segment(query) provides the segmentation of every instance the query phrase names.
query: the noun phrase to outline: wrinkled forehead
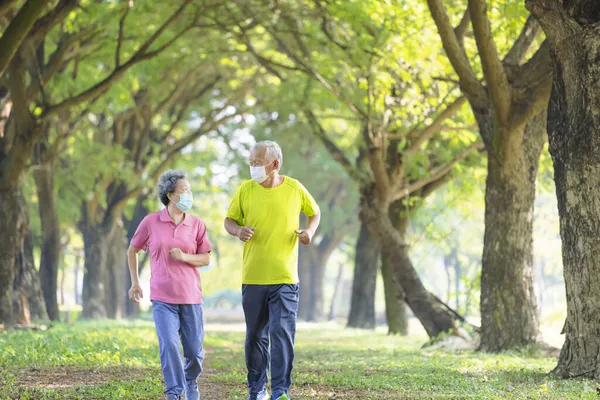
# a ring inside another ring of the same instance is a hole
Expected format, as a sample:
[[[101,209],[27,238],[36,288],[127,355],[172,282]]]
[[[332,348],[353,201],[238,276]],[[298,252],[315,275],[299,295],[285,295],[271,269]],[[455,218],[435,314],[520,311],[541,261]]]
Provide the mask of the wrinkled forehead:
[[[256,147],[251,150],[249,157],[249,161],[254,162],[267,161],[265,156],[266,151],[266,147]]]
[[[179,193],[191,190],[191,186],[188,180],[186,179],[179,179],[176,184],[175,191],[177,193]]]

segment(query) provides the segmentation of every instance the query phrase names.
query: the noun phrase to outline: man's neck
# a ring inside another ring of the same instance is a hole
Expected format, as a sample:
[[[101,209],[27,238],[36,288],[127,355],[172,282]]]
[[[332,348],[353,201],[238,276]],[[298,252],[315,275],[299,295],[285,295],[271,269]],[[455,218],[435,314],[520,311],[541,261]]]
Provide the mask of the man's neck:
[[[277,173],[279,172],[275,172],[260,185],[266,188],[273,188],[278,186],[282,184],[284,179],[285,178]]]

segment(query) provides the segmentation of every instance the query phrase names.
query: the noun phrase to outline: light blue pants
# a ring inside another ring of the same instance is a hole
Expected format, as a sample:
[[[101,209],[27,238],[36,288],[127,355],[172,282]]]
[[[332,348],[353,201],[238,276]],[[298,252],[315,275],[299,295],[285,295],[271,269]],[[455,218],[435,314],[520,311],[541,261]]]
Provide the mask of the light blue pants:
[[[204,357],[204,351],[202,347],[204,337],[203,322],[203,310],[201,304],[187,304],[183,305],[171,304],[153,300],[152,305],[153,315],[159,342],[161,366],[166,388],[165,393],[169,400],[178,400],[185,391],[187,400],[195,400],[199,399],[197,379],[202,372],[202,364]],[[179,346],[180,342],[182,344],[185,363],[182,362]]]

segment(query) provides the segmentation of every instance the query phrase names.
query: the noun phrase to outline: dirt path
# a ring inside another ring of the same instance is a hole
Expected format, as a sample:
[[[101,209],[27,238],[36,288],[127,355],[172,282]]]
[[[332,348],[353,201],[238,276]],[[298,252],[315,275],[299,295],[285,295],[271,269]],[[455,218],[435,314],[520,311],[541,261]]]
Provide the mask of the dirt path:
[[[150,369],[116,367],[98,368],[89,367],[55,366],[53,367],[27,368],[11,368],[11,372],[15,377],[14,384],[18,387],[44,389],[49,389],[59,391],[84,386],[94,386],[117,381],[141,381],[149,375],[155,376],[161,372]],[[227,399],[229,393],[233,388],[223,384],[213,382],[210,378],[212,373],[208,370],[200,379],[199,384],[202,400],[218,400]],[[160,396],[152,400],[164,399],[166,397]]]

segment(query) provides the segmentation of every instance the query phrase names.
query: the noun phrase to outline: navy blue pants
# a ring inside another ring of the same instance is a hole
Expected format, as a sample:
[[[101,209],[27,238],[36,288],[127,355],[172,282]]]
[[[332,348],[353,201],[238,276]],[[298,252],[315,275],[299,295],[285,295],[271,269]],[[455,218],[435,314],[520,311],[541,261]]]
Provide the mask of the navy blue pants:
[[[242,302],[245,315],[246,325],[245,356],[248,373],[248,384],[250,393],[259,393],[267,387],[267,376],[269,365],[271,372],[271,385],[272,393],[288,393],[291,383],[291,379],[294,357],[294,343],[299,295],[299,284],[280,284],[276,285],[242,285]],[[271,346],[269,355],[269,341]]]

